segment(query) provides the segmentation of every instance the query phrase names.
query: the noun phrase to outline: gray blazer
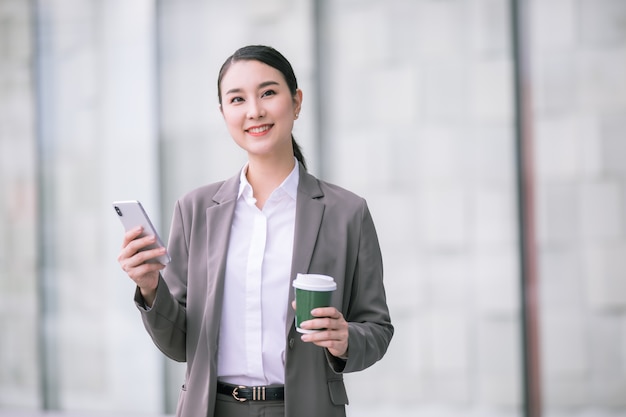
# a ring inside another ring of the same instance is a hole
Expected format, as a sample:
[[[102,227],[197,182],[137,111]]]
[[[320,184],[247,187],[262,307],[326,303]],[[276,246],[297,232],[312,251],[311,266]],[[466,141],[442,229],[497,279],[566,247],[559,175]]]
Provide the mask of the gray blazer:
[[[319,180],[305,171],[301,165],[297,200],[294,249],[289,286],[298,272],[327,274],[335,278],[337,286],[331,301],[349,323],[349,358],[345,361],[335,358],[324,349],[302,341],[294,328],[293,291],[285,302],[288,313],[286,330],[285,399],[286,417],[344,416],[348,401],[342,373],[363,370],[382,358],[387,349],[393,334],[383,283],[383,270],[378,238],[365,200],[346,190]],[[239,186],[239,174],[229,179],[194,190],[179,200],[175,205],[168,247],[172,260],[163,272],[152,308],[146,311],[140,293],[136,293],[135,300],[142,314],[144,325],[158,348],[172,360],[188,362],[185,381],[181,391],[176,415],[182,417],[213,416],[215,403],[218,339],[223,297],[226,258],[231,225]]]

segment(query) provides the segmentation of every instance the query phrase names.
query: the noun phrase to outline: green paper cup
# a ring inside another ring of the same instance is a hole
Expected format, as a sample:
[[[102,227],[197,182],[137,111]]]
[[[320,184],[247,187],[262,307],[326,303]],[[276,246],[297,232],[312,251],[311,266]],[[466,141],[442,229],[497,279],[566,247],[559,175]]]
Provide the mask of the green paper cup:
[[[302,322],[313,319],[311,311],[316,308],[330,306],[331,296],[337,286],[333,278],[329,276],[318,274],[304,274],[298,273],[296,279],[292,282],[295,289],[296,310],[295,325],[297,331],[301,333],[315,333],[324,329],[302,329],[299,327]]]

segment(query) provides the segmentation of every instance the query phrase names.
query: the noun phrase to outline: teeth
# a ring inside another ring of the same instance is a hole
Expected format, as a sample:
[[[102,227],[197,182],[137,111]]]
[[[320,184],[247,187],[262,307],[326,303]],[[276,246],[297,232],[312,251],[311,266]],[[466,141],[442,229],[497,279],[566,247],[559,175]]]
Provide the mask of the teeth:
[[[267,126],[265,126],[254,128],[249,129],[249,132],[252,133],[261,133],[265,131],[269,130],[269,126],[265,125]]]

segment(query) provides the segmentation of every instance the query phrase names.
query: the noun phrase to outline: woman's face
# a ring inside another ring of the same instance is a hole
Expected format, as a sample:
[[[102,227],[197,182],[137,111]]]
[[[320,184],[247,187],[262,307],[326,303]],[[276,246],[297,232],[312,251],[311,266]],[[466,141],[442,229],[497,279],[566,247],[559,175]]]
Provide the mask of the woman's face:
[[[281,72],[270,66],[255,60],[246,60],[233,63],[222,78],[221,84],[222,98],[221,110],[230,134],[238,145],[249,153],[249,157],[281,157],[293,154],[291,139],[291,134],[294,122],[300,110],[302,95],[300,90],[293,97]]]

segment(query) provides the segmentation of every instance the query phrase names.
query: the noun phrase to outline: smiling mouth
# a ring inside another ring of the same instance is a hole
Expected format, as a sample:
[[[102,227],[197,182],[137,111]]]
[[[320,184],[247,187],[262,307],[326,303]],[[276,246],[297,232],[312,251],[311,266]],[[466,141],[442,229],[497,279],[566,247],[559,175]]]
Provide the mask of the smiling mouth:
[[[249,133],[250,134],[257,135],[262,134],[266,132],[271,129],[272,125],[267,124],[269,125],[258,126],[250,128],[245,131]]]

